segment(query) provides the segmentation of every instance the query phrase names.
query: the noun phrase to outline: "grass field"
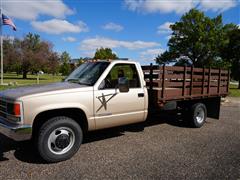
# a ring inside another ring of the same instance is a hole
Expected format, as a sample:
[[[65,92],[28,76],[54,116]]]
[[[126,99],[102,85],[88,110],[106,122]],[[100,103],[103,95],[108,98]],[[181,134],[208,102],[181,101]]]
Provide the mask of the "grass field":
[[[17,87],[22,86],[37,84],[37,75],[28,75],[28,79],[22,79],[22,75],[18,75],[18,76],[14,73],[7,73],[9,74],[4,74],[4,83],[6,84],[10,84],[12,85],[7,85],[1,86],[0,84],[0,90],[3,90]],[[40,79],[39,83],[42,84],[57,82],[61,82],[64,77],[65,76],[55,76],[47,74],[42,74],[44,75],[40,75]],[[240,97],[240,91],[238,88],[237,90],[237,85],[230,84],[229,95],[229,96],[236,97]]]
[[[229,96],[236,97],[240,97],[240,89],[236,89],[239,87],[236,85],[230,84],[229,95]]]
[[[4,90],[6,89],[13,88],[21,86],[32,85],[37,84],[37,75],[27,75],[28,79],[22,79],[22,75],[17,75],[14,73],[6,73],[8,74],[4,74],[4,84],[9,84],[7,85],[0,85],[0,90]],[[44,84],[56,82],[60,82],[65,77],[61,76],[55,76],[47,74],[42,74],[44,75],[40,75],[39,82],[40,84]]]

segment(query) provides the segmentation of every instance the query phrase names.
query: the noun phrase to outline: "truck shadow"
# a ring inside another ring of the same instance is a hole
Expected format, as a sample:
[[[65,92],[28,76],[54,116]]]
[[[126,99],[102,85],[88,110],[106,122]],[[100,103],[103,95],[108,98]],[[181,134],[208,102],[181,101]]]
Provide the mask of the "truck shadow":
[[[91,143],[91,142],[104,140],[105,139],[113,138],[121,136],[123,136],[125,132],[140,132],[144,130],[144,128],[157,125],[166,124],[166,123],[173,126],[188,128],[189,126],[186,122],[182,121],[182,118],[181,118],[175,114],[171,114],[167,114],[153,115],[146,120],[145,122],[129,125],[118,127],[102,130],[91,132],[90,132],[85,136],[83,144]],[[28,141],[18,142],[12,140],[1,134],[0,135],[0,163],[2,163],[9,160],[8,156],[8,152],[10,151],[14,151],[14,157],[20,161],[21,161],[34,164],[45,164],[45,163],[37,153],[32,141]]]

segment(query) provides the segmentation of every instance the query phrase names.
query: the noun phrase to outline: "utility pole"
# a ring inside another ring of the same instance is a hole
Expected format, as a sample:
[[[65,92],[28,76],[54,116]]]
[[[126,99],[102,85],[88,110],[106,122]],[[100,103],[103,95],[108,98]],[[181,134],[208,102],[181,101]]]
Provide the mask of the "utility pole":
[[[0,39],[1,37],[0,41],[2,42],[0,42],[1,46],[0,44],[1,48],[1,83],[0,84],[3,85],[3,43],[2,28],[3,24],[2,23],[2,0],[0,0],[0,16],[1,20],[0,27],[0,37],[1,35]]]

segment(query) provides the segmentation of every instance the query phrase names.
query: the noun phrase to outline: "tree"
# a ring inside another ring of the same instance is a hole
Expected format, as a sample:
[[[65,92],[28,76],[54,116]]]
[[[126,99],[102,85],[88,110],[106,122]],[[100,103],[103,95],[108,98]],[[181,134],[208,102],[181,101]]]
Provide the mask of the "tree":
[[[110,59],[115,60],[113,59],[118,59],[117,55],[115,53],[114,54],[110,48],[104,48],[100,47],[102,48],[96,50],[95,54],[94,59]]]
[[[223,60],[221,56],[221,49],[226,46],[227,41],[227,37],[225,33],[224,28],[222,21],[222,16],[220,15],[212,19],[204,15],[204,13],[195,9],[191,9],[190,11],[181,17],[180,21],[170,26],[173,32],[171,37],[168,43],[169,50],[160,55],[156,58],[156,62],[160,64],[166,63],[170,62],[174,60],[180,61],[188,59],[193,66],[200,67],[207,66],[205,67],[213,66],[217,66],[222,63]]]
[[[239,90],[240,88],[240,29],[234,29],[229,32],[228,31],[229,38],[229,42],[227,46],[224,50],[224,55],[227,60],[231,63],[231,74],[232,78],[239,81],[238,88]]]
[[[36,73],[41,70],[47,71],[50,70],[49,65],[56,67],[58,64],[58,59],[52,49],[53,48],[52,44],[46,41],[41,40],[39,35],[30,33],[29,32],[22,40],[14,38],[13,40],[8,38],[4,40],[4,68],[5,72],[8,71],[12,72],[14,71],[18,73],[19,75],[22,71],[23,77],[25,79],[26,79],[29,72]]]
[[[53,52],[52,52],[49,57],[48,59],[49,59],[48,63],[47,64],[44,68],[44,70],[43,68],[44,72],[47,72],[52,74],[55,75],[58,73],[60,68],[59,63],[60,58],[58,54],[59,53]]]
[[[80,57],[77,63],[77,66],[79,66],[84,63],[84,58]]]
[[[27,77],[28,72],[36,73],[44,68],[48,62],[52,52],[52,46],[49,42],[43,41],[41,41],[40,36],[36,34],[29,33],[29,34],[25,36],[25,37],[21,42],[21,50],[20,54],[21,60],[21,65],[23,76],[24,79],[28,78]]]
[[[71,70],[71,68],[69,62],[71,58],[69,54],[65,51],[61,54],[60,60],[61,64],[60,70],[60,74],[61,72],[63,76],[65,76],[69,74]]]

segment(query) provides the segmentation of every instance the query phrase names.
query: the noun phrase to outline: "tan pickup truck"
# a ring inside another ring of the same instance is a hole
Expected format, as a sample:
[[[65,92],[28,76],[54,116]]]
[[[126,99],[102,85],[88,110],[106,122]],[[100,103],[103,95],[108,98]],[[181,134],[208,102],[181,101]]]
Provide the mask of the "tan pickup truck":
[[[229,72],[225,70],[185,67],[145,66],[141,67],[139,63],[131,61],[124,61],[116,60],[111,62],[107,61],[88,62],[83,64],[69,75],[64,82],[38,86],[21,87],[0,92],[0,132],[8,137],[18,141],[33,139],[42,158],[48,162],[56,162],[68,159],[74,155],[78,150],[82,142],[84,135],[89,131],[145,121],[149,111],[156,109],[170,110],[177,109],[181,110],[185,116],[194,127],[201,127],[205,121],[206,117],[219,118],[220,102],[220,97],[225,96],[228,92]]]

